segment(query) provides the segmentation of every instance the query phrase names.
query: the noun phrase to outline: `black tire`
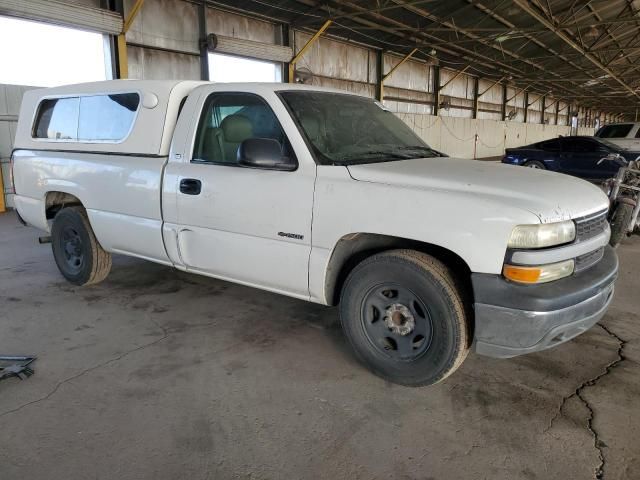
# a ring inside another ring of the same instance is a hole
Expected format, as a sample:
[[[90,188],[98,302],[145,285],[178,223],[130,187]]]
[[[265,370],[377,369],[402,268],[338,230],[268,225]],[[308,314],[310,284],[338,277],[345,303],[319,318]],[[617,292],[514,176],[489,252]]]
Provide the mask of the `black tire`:
[[[467,356],[470,344],[468,304],[464,300],[463,289],[458,286],[454,276],[444,264],[431,256],[412,250],[394,250],[374,255],[357,265],[349,275],[341,292],[340,317],[344,331],[358,358],[375,374],[391,382],[408,386],[420,386],[431,385],[443,380],[457,369]]]
[[[627,228],[631,220],[634,208],[632,205],[624,203],[617,203],[611,216],[610,220],[611,234],[609,243],[613,248],[617,247],[628,234]]]
[[[525,167],[539,169],[546,169],[546,166],[542,162],[534,160],[531,160],[526,162],[522,165]]]
[[[62,275],[70,282],[77,285],[86,285],[98,283],[105,279],[110,271],[112,263],[111,255],[103,249],[97,240],[91,227],[85,209],[79,206],[74,206],[61,209],[54,218],[52,229],[52,248],[55,261]]]

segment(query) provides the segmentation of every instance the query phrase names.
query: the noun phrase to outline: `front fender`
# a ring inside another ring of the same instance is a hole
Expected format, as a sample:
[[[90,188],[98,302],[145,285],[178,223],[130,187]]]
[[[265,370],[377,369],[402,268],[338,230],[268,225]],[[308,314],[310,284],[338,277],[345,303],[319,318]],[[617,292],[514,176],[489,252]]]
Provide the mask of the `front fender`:
[[[385,184],[352,180],[345,167],[319,166],[313,213],[313,234],[309,281],[311,299],[323,303],[331,303],[326,290],[327,278],[335,274],[331,257],[342,239],[357,232],[404,239],[438,247],[452,252],[466,264],[471,272],[497,274],[501,272],[509,236],[515,224],[526,223],[539,223],[539,219],[535,214],[507,204],[500,205],[479,194],[453,192],[445,190],[406,188]]]

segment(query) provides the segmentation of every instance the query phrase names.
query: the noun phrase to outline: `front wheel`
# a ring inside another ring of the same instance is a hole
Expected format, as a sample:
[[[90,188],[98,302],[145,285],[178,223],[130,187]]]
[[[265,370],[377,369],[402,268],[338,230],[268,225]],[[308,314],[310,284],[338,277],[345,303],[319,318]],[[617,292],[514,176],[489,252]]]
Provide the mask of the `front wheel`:
[[[112,263],[111,255],[103,249],[97,240],[91,227],[85,209],[79,206],[63,208],[55,216],[52,227],[52,248],[55,261],[62,275],[70,282],[77,285],[95,284],[105,279],[110,271]]]
[[[343,329],[357,356],[372,372],[389,381],[408,386],[421,386],[434,384],[446,378],[462,364],[469,350],[469,321],[463,297],[450,270],[438,260],[428,255],[413,250],[394,250],[372,256],[355,267],[348,277],[342,290],[340,306],[340,316]]]
[[[523,166],[530,168],[539,169],[546,169],[546,167],[543,162],[532,160],[524,163]]]
[[[611,233],[610,242],[609,242],[612,247],[617,247],[628,234],[628,227],[631,221],[634,208],[632,205],[625,203],[617,203],[611,216],[610,221]]]

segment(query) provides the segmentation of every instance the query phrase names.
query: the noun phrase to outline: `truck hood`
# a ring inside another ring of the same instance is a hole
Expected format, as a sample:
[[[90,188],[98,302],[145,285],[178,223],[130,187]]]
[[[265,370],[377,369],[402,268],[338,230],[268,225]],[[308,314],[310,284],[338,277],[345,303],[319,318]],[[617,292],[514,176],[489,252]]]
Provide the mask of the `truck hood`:
[[[446,157],[437,157],[347,166],[353,180],[391,185],[407,188],[446,191],[468,197],[473,197],[477,200],[495,202],[498,208],[501,203],[526,210],[537,216],[543,224],[552,222],[585,216],[608,208],[608,199],[601,189],[581,179],[558,173],[486,161],[454,159]]]

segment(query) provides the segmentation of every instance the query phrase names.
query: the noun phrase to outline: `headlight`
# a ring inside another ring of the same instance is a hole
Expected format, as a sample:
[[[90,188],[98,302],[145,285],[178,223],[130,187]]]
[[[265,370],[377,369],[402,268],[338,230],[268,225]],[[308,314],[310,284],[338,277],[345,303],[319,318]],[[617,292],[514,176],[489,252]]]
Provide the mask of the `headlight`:
[[[557,263],[531,267],[529,266],[525,267],[505,264],[503,268],[503,275],[508,279],[519,283],[534,284],[544,283],[560,279],[569,276],[574,272],[575,264],[574,260],[569,260]]]
[[[508,244],[508,248],[541,248],[564,244],[571,242],[575,239],[576,234],[575,225],[572,220],[554,223],[531,225],[520,225],[515,227],[512,232]]]

